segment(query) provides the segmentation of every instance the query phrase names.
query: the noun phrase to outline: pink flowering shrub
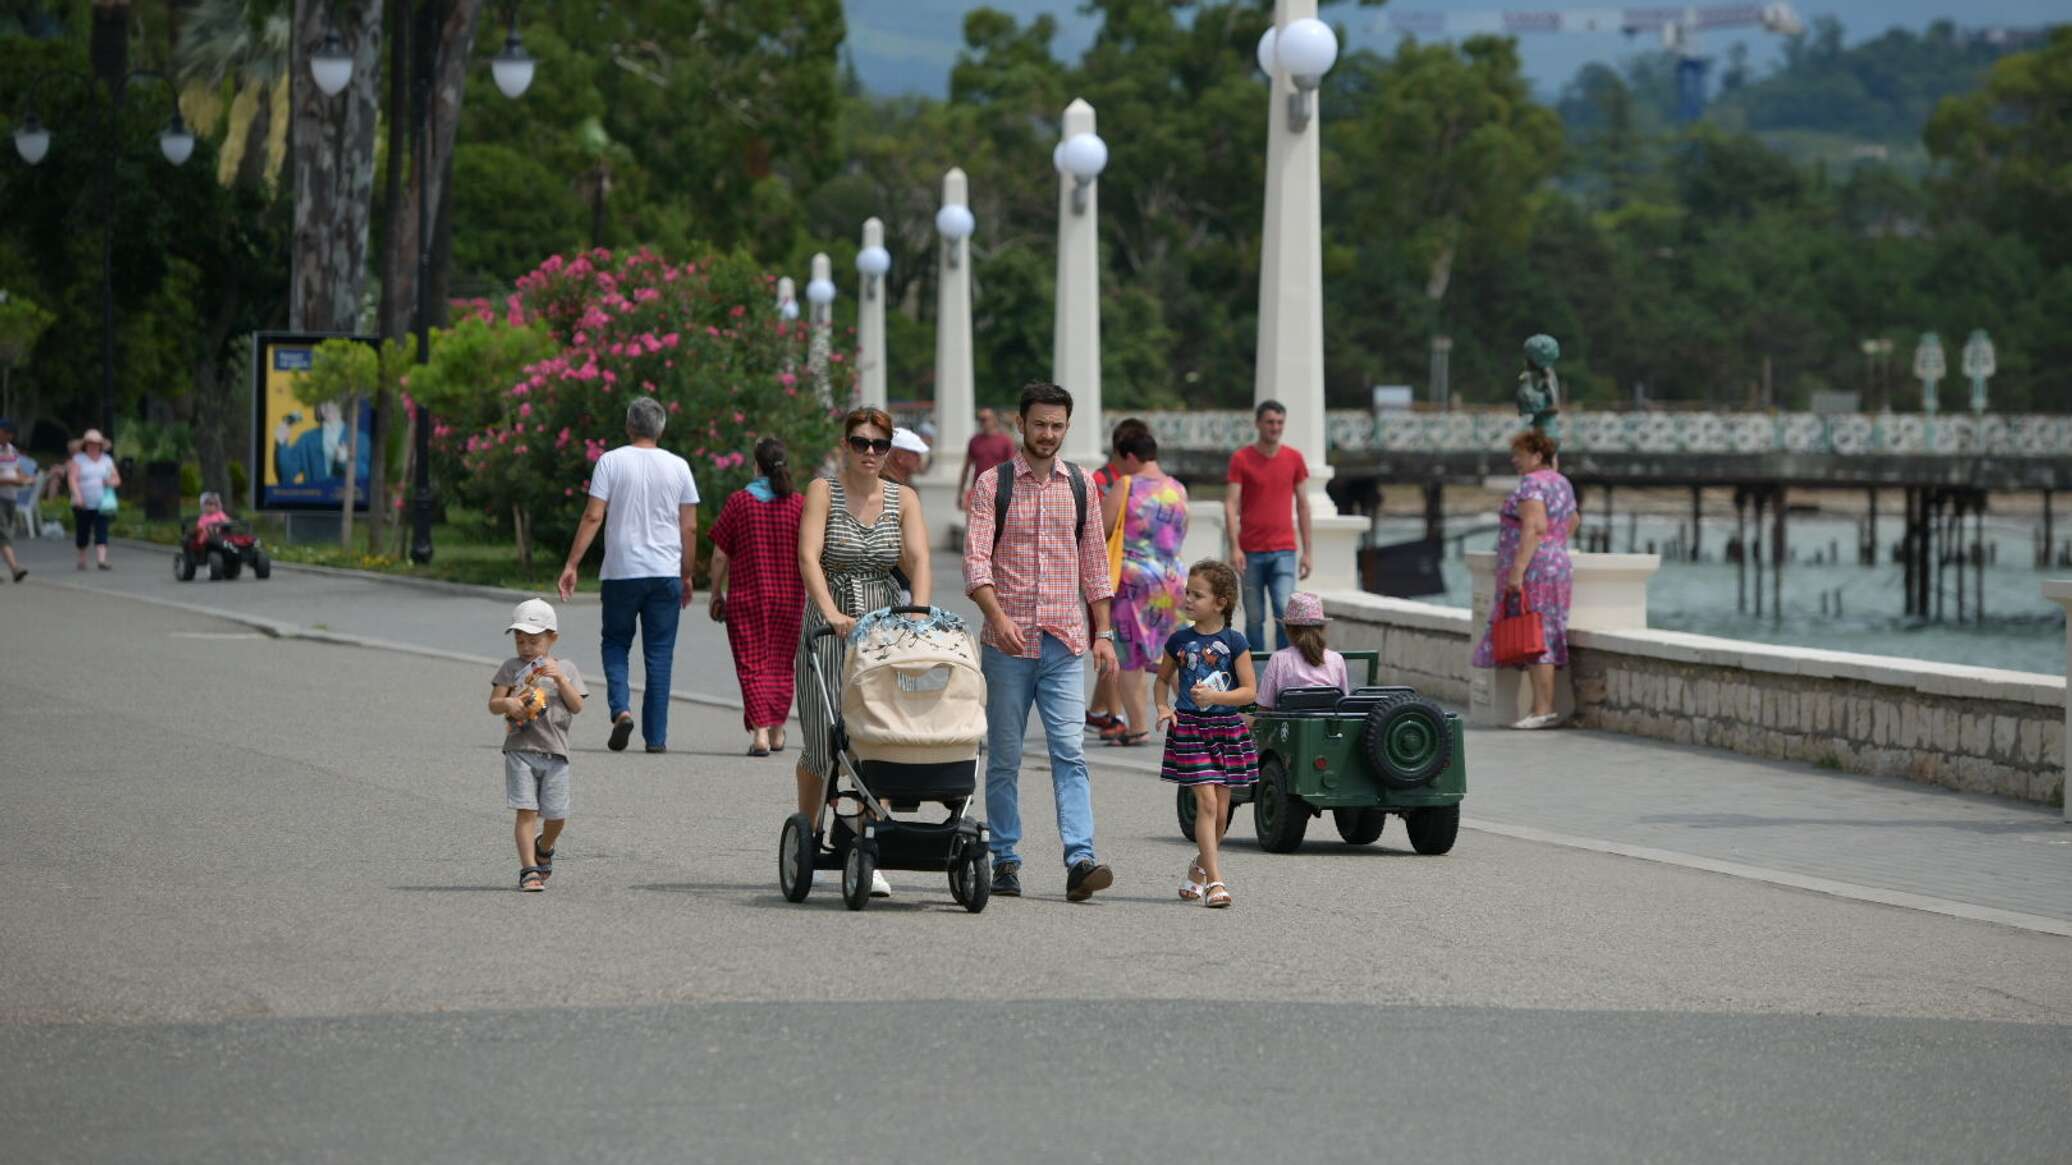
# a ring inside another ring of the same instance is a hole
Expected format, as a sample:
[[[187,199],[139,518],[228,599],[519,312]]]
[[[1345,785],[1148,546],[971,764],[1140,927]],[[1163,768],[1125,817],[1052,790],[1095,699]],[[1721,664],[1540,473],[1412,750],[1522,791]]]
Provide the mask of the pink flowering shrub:
[[[809,472],[838,437],[838,421],[802,374],[807,358],[807,326],[777,318],[772,277],[741,255],[711,257],[677,266],[645,250],[617,257],[602,249],[570,258],[550,257],[501,303],[480,300],[460,305],[478,320],[470,329],[543,331],[547,355],[464,397],[426,398],[452,415],[452,423],[434,427],[435,463],[455,496],[513,528],[525,559],[533,542],[565,547],[586,502],[590,467],[606,450],[624,444],[625,405],[638,393],[664,403],[670,420],[659,444],[687,459],[697,477],[707,527],[726,496],[754,475],[752,451],[757,439],[775,434],[791,448],[794,472]],[[850,398],[852,361],[841,366],[833,391],[838,402]]]

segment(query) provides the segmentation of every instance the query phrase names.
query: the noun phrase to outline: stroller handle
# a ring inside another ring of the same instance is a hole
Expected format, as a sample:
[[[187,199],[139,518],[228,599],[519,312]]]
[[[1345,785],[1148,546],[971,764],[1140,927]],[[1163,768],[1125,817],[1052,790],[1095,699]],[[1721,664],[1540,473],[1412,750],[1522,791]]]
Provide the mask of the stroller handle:
[[[932,608],[926,606],[912,605],[903,605],[887,608],[892,614],[911,614],[928,615],[932,614]],[[809,641],[815,641],[834,634],[834,629],[830,626],[823,625],[812,632],[808,637]]]

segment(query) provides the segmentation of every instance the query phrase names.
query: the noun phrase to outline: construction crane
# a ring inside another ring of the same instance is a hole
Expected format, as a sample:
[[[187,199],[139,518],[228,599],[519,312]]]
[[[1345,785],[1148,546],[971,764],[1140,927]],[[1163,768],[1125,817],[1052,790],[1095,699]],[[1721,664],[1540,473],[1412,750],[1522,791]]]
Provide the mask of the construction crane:
[[[1431,37],[1453,37],[1486,34],[1512,36],[1534,33],[1621,32],[1630,37],[1651,33],[1659,36],[1664,49],[1677,57],[1678,117],[1685,122],[1695,121],[1703,112],[1710,59],[1697,53],[1697,33],[1754,26],[1776,35],[1793,36],[1804,32],[1805,24],[1791,4],[1779,3],[1737,5],[1629,8],[1593,8],[1541,11],[1467,12],[1390,12],[1388,25],[1400,33]]]

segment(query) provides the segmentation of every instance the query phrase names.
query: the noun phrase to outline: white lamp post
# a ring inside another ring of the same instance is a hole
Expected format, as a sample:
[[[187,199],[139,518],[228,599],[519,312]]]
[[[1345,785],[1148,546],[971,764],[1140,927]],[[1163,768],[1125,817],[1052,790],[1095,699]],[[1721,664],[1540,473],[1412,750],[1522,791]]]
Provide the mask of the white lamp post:
[[[951,168],[943,178],[943,204],[935,219],[941,240],[938,265],[935,377],[935,402],[937,434],[927,471],[917,483],[925,513],[949,515],[958,511],[959,486],[974,425],[970,263],[964,261],[976,223],[968,205],[968,181],[961,168]],[[930,521],[931,535],[943,546],[951,545],[952,531],[962,526],[945,518],[941,523]]]
[[[810,307],[809,371],[823,404],[833,407],[833,398],[830,368],[832,307],[836,292],[831,276],[831,261],[825,253],[816,253],[811,259],[811,276],[806,292]]]
[[[1097,179],[1108,162],[1108,148],[1096,132],[1096,110],[1083,99],[1074,99],[1063,113],[1061,141],[1054,153],[1054,165],[1060,175],[1052,380],[1073,394],[1075,409],[1062,453],[1067,460],[1091,468],[1103,463],[1106,441],[1101,382]]]
[[[1987,382],[1997,371],[1995,347],[1984,329],[1975,329],[1968,338],[1962,353],[1962,370],[1971,383],[1971,407],[1975,417],[1982,417],[1987,407]]]
[[[1315,19],[1316,0],[1278,0],[1274,33],[1261,39],[1259,55],[1271,78],[1255,401],[1278,400],[1288,409],[1283,441],[1301,452],[1311,472],[1306,484],[1313,526],[1315,589],[1357,589],[1355,554],[1363,521],[1341,517],[1324,489],[1333,472],[1328,463],[1324,380],[1319,157],[1320,133],[1315,92],[1337,56],[1336,38],[1329,26]]]
[[[873,216],[863,225],[862,246],[855,263],[860,277],[858,357],[859,371],[859,404],[863,407],[882,409],[886,408],[885,277],[891,267],[891,257],[883,245],[883,223]]]
[[[797,302],[795,281],[787,276],[778,279],[776,309],[780,319],[787,321],[796,321],[800,313]]]

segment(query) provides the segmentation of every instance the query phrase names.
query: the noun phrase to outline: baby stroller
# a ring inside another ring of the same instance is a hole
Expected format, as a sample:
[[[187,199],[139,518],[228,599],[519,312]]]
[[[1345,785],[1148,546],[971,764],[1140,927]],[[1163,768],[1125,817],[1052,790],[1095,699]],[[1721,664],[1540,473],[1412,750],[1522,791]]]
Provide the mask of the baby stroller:
[[[815,815],[793,813],[781,828],[779,858],[780,887],[789,902],[802,902],[810,893],[815,869],[841,869],[843,902],[853,911],[866,907],[876,869],[946,871],[952,897],[973,914],[983,910],[991,894],[989,831],[970,811],[976,787],[978,745],[985,733],[986,688],[973,639],[956,614],[929,607],[893,607],[866,614],[851,635],[839,708],[815,652],[807,652],[816,687],[829,715],[832,761]],[[915,813],[925,801],[946,806],[947,816],[938,822],[894,818],[893,813]],[[814,639],[834,632],[822,627]]]

